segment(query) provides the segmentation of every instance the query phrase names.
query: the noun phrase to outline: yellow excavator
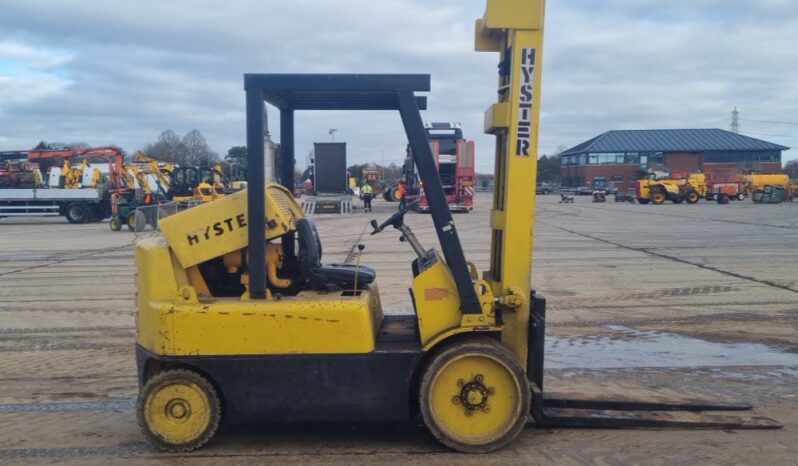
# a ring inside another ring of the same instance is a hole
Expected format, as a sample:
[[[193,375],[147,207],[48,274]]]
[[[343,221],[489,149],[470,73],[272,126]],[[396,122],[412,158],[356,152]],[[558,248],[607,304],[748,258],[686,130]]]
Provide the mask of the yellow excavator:
[[[426,108],[426,98],[415,94],[430,90],[430,75],[306,74],[245,74],[244,79],[247,115],[248,189],[162,219],[163,239],[143,239],[136,246],[138,403],[136,413],[143,432],[157,446],[168,451],[191,451],[211,440],[224,418],[225,423],[348,422],[401,422],[420,416],[429,431],[443,444],[458,451],[476,453],[495,451],[515,439],[531,419],[539,426],[646,427],[776,427],[776,422],[728,417],[682,419],[671,417],[674,410],[747,409],[742,405],[676,404],[557,398],[543,392],[545,300],[530,289],[544,1],[488,0],[486,12],[476,23],[476,50],[499,53],[498,99],[485,113],[485,131],[496,136],[495,187],[489,227],[491,250],[490,268],[481,274],[466,259],[419,113]],[[413,277],[408,297],[414,308],[412,316],[383,313],[375,270],[365,265],[323,263],[321,236],[293,197],[294,113],[305,110],[398,110],[424,186],[440,249],[424,247],[403,219],[412,204],[381,222],[371,221],[373,235],[392,227],[417,256],[410,265]],[[281,111],[281,185],[264,183],[264,102],[273,104]]]

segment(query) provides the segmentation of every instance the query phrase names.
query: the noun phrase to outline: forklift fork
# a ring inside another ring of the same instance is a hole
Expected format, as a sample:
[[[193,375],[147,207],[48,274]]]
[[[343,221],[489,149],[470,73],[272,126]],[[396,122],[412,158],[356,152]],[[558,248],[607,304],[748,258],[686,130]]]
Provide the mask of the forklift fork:
[[[705,412],[726,411],[750,411],[752,406],[742,403],[720,403],[708,400],[658,401],[648,401],[620,398],[595,399],[574,397],[570,394],[546,393],[543,389],[545,342],[545,315],[546,299],[533,291],[530,318],[528,372],[532,394],[532,415],[535,425],[543,427],[627,428],[729,429],[777,429],[783,427],[780,423],[767,417],[755,416],[709,414]]]

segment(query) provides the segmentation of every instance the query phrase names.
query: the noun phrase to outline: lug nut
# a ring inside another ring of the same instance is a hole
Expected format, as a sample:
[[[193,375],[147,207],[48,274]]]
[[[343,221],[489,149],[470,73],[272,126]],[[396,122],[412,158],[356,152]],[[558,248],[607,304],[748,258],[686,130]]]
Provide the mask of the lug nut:
[[[475,377],[475,381],[478,382],[482,382],[483,380],[483,375],[481,374],[477,374]]]
[[[454,396],[452,399],[452,403],[455,404],[459,404],[460,402],[460,397],[458,396]]]
[[[458,379],[457,384],[458,387],[463,387],[465,384],[464,380],[462,379]]]

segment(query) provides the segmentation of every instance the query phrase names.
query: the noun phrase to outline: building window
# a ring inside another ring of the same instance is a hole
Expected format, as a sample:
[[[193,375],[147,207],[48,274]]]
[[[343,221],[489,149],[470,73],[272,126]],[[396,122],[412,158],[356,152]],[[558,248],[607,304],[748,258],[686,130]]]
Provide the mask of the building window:
[[[781,162],[781,151],[706,151],[704,154],[704,163],[735,163],[745,165],[766,162]]]
[[[615,182],[623,181],[623,177],[620,175],[613,175],[611,178],[612,181],[617,181]]]

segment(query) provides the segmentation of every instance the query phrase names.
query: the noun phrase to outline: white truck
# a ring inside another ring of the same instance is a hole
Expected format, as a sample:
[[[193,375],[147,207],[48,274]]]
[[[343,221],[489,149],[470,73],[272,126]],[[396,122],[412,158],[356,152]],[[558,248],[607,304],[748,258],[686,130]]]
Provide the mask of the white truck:
[[[77,224],[100,221],[110,216],[110,194],[106,188],[61,189],[57,188],[38,188],[36,189],[0,189],[0,218],[7,217],[36,216],[64,216],[71,223]]]

